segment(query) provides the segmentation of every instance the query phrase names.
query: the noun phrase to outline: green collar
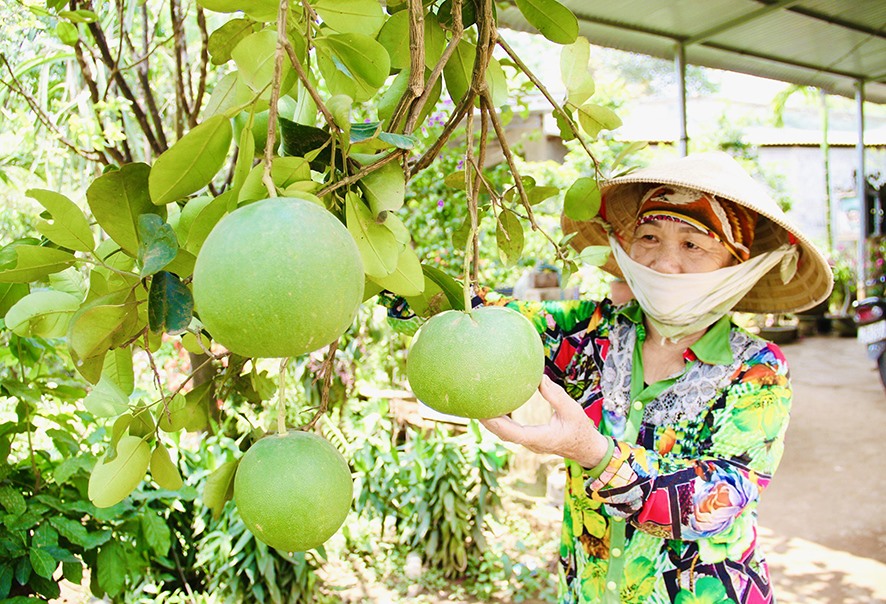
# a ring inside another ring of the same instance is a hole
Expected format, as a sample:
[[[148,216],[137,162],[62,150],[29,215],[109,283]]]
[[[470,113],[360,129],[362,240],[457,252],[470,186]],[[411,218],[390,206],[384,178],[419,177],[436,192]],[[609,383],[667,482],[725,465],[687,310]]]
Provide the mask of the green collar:
[[[689,348],[698,359],[707,364],[714,365],[720,364],[724,365],[733,363],[734,359],[730,343],[731,319],[729,315],[724,315],[710,327],[702,337]],[[634,300],[618,309],[615,315],[622,315],[635,324],[643,325],[644,314],[638,303]]]

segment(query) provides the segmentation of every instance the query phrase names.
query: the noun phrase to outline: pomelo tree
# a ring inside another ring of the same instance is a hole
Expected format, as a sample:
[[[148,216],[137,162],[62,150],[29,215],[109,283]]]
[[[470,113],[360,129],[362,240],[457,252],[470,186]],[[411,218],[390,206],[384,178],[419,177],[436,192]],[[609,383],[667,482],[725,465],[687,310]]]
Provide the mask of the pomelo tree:
[[[517,0],[516,6],[529,25],[562,48],[560,70],[567,95],[556,99],[499,33],[493,0],[273,0],[123,1],[111,7],[78,0],[49,0],[29,7],[36,23],[57,40],[52,52],[19,61],[3,55],[5,94],[25,101],[48,130],[91,176],[80,199],[51,188],[33,188],[26,193],[42,211],[35,233],[0,249],[0,291],[7,328],[20,338],[63,338],[78,373],[92,386],[82,405],[109,424],[106,456],[93,469],[88,496],[98,506],[119,502],[147,476],[169,489],[181,484],[179,468],[170,462],[171,434],[204,428],[249,356],[279,356],[282,377],[289,357],[326,347],[327,358],[317,377],[325,393],[314,418],[302,426],[286,426],[284,379],[277,390],[277,432],[312,429],[327,407],[332,355],[353,314],[351,308],[383,290],[402,297],[426,317],[444,310],[467,311],[471,284],[476,284],[480,220],[493,224],[501,259],[512,264],[522,255],[525,229],[539,230],[533,206],[565,192],[565,210],[576,219],[592,219],[601,169],[590,151],[589,141],[621,122],[611,110],[595,102],[588,41],[578,36],[577,19],[556,0]],[[445,176],[447,184],[464,191],[469,216],[463,227],[464,265],[458,280],[416,254],[402,212],[409,181],[430,167],[455,136],[466,147],[461,169]],[[576,140],[596,169],[566,192],[540,185],[520,174],[501,109],[510,102],[509,84],[520,77],[528,81],[549,103],[564,140]],[[349,239],[339,247],[312,226],[272,212],[255,220],[266,230],[225,229],[240,217],[280,197],[334,222]],[[301,332],[285,322],[315,312],[323,316],[304,327],[326,322],[330,308],[324,297],[348,307],[317,339],[291,349],[264,349],[267,340]],[[168,384],[152,359],[163,338],[178,337],[191,352],[192,373],[175,386]],[[203,499],[217,515],[235,492],[236,465],[225,464],[209,479]],[[285,228],[305,227],[297,242],[316,237],[305,273],[294,273]],[[151,402],[133,396],[133,356],[146,355],[155,376]],[[565,278],[581,263],[564,238],[544,233]],[[69,84],[51,89],[55,102],[40,102],[40,69],[67,72]],[[499,147],[510,177],[502,188],[487,178],[490,145]],[[201,266],[225,277],[201,293]],[[444,124],[432,137],[423,135],[422,126],[433,112]],[[282,325],[267,322],[263,302],[281,314]],[[268,407],[273,389],[263,388],[259,396]],[[270,425],[245,436],[256,441]]]

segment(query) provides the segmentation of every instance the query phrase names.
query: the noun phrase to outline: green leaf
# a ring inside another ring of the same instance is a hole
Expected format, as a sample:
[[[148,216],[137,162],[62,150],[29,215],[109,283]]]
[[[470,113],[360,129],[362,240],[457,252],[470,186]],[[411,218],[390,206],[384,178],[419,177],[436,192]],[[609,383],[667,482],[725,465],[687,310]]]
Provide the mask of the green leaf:
[[[143,278],[156,273],[165,267],[176,257],[179,247],[176,235],[172,227],[156,214],[144,214],[139,216],[138,227],[139,246],[138,255],[138,261],[141,267],[139,276]]]
[[[358,102],[364,102],[372,98],[385,82],[390,72],[390,58],[384,47],[378,42],[369,36],[357,33],[343,33],[341,34],[331,34],[315,39],[316,49],[327,59],[325,70],[321,63],[321,70],[326,75],[330,73],[330,64],[338,71],[353,81],[355,85],[353,93],[348,95],[348,91],[340,91]]]
[[[22,337],[37,337],[50,338],[63,337],[66,333],[71,318],[80,307],[81,300],[67,293],[50,290],[43,290],[31,293],[21,299],[8,310],[4,320],[7,328]]]
[[[113,303],[113,295],[94,301],[81,309],[71,320],[68,335],[69,345],[78,358],[84,360],[104,353],[111,348],[121,345],[130,334],[130,329],[138,320],[137,302],[133,297],[122,303]]]
[[[533,186],[526,191],[528,200],[531,205],[535,205],[558,194],[560,190],[556,187],[550,186]]]
[[[118,348],[109,352],[105,357],[102,371],[102,375],[106,377],[120,388],[124,394],[129,395],[134,391],[135,380],[132,353],[129,347],[124,348]]]
[[[560,63],[561,77],[567,91],[567,101],[578,107],[595,93],[595,83],[588,69],[590,58],[590,46],[588,40],[583,37],[578,37],[575,42],[566,46],[561,50]]]
[[[303,125],[282,117],[279,118],[281,129],[283,154],[289,156],[304,157],[309,153],[326,145],[323,153],[317,156],[316,160],[311,162],[312,168],[321,170],[329,164],[331,151],[328,144],[331,138],[328,132],[316,127]]]
[[[66,21],[61,21],[56,24],[55,30],[55,34],[63,44],[73,47],[77,45],[79,38],[79,31],[75,25]]]
[[[122,593],[129,572],[124,549],[117,541],[111,541],[101,547],[97,556],[95,570],[98,584],[112,599]]]
[[[239,461],[235,460],[223,464],[210,474],[205,483],[203,494],[203,502],[212,512],[213,518],[218,519],[221,515],[225,503],[233,498],[233,490],[234,478]]]
[[[158,442],[151,456],[150,467],[151,474],[154,480],[163,488],[169,490],[178,490],[184,485],[178,469],[172,461],[168,451],[165,446]],[[157,554],[164,555],[166,550]]]
[[[378,34],[376,39],[388,52],[390,59],[391,70],[402,70],[411,67],[410,49],[409,22],[410,15],[407,9],[393,14],[386,21]]]
[[[138,252],[138,238],[137,234],[138,216],[147,213],[156,214],[166,219],[166,207],[157,207],[152,204],[149,192],[149,174],[153,175],[150,167],[142,163],[123,165],[119,170],[108,172],[94,181],[86,191],[87,201],[93,215],[103,230],[129,255],[135,257]]]
[[[385,277],[393,273],[397,266],[401,245],[389,229],[375,221],[371,212],[359,196],[349,192],[346,196],[346,212],[347,228],[354,238],[360,252],[366,274],[376,279]]]
[[[578,21],[574,14],[567,8],[555,0],[516,0],[516,5],[528,22],[536,28],[546,38],[553,42],[560,44],[572,44],[578,36]]]
[[[129,410],[129,396],[121,387],[106,375],[102,375],[98,382],[82,401],[83,406],[88,412],[97,417],[115,417]]]
[[[358,123],[350,124],[350,135],[349,139],[351,143],[359,143],[374,138],[379,134],[381,127],[381,122],[369,122],[367,123]]]
[[[417,139],[414,135],[409,135],[386,132],[380,132],[378,135],[378,140],[400,149],[412,149],[417,143]]]
[[[45,578],[50,578],[58,566],[58,562],[48,552],[41,548],[31,547],[29,550],[29,559],[33,570],[36,574]]]
[[[75,268],[71,267],[63,271],[49,275],[49,281],[51,289],[69,294],[81,300],[86,297],[88,290],[88,285],[82,273]]]
[[[318,0],[311,5],[329,28],[340,33],[360,33],[375,37],[385,22],[386,16],[380,3],[376,0]],[[388,18],[389,22],[393,16]]]
[[[589,221],[598,215],[601,205],[601,194],[596,179],[592,177],[579,177],[570,187],[567,191],[564,198],[564,212],[567,217],[576,221]]]
[[[18,516],[25,513],[27,509],[27,505],[25,500],[21,493],[10,485],[5,485],[0,488],[0,504],[11,516]]]
[[[66,458],[53,469],[52,474],[54,482],[58,485],[66,484],[71,477],[81,471],[87,471],[91,469],[91,462],[86,456],[79,456]]]
[[[187,400],[184,394],[177,393],[167,402],[165,407],[161,404],[158,408],[158,425],[160,429],[169,432],[176,432],[184,428],[187,421]]]
[[[228,204],[232,198],[236,197],[233,192],[229,191],[218,196],[198,211],[188,231],[187,240],[185,245],[185,249],[193,254],[198,254],[201,247],[206,238],[217,223],[226,213]]]
[[[184,332],[189,325],[193,316],[193,309],[194,303],[192,294],[176,275],[165,271],[162,271],[152,278],[148,301],[148,318],[151,331],[157,333],[164,331],[173,335]]]
[[[374,216],[378,216],[382,211],[396,211],[402,207],[405,199],[405,176],[402,167],[396,162],[390,162],[381,168],[364,176],[359,182],[360,187]]]
[[[232,19],[224,24],[213,32],[210,36],[208,41],[207,48],[213,65],[222,65],[228,62],[232,58],[231,53],[238,43],[254,32],[256,23],[248,19]]]
[[[75,257],[67,251],[25,243],[21,241],[16,241],[0,249],[0,283],[26,283],[32,281],[43,280],[51,274],[62,271],[74,263]]]
[[[134,436],[123,436],[117,444],[115,457],[110,461],[106,458],[97,464],[93,470],[89,480],[88,495],[93,504],[101,508],[112,506],[120,502],[128,496],[144,478],[149,465],[151,453],[149,445],[141,438]]]
[[[63,570],[63,576],[66,580],[75,585],[80,585],[83,578],[83,564],[78,561],[74,562],[63,562],[62,566]]]
[[[238,72],[234,71],[223,76],[215,86],[203,112],[204,119],[220,115],[230,118],[241,112],[252,100],[253,94],[247,85],[240,80]]]
[[[611,110],[605,107],[589,103],[587,103],[578,108],[578,119],[581,127],[590,137],[596,137],[601,130],[612,130],[621,126],[623,121]]]
[[[450,276],[439,269],[429,265],[422,265],[423,271],[426,277],[433,281],[444,293],[453,309],[460,310],[465,310],[463,287]]]
[[[165,557],[169,552],[172,541],[171,532],[165,520],[154,511],[149,508],[140,517],[140,525],[141,531],[148,546],[158,557]],[[178,483],[181,484],[180,478]]]
[[[148,181],[151,199],[155,205],[164,205],[193,193],[207,185],[223,166],[232,140],[232,127],[229,119],[222,115],[215,115],[194,128],[155,160]]]
[[[277,46],[277,34],[275,29],[268,28],[244,37],[231,52],[231,56],[238,69],[239,78],[255,93],[269,94],[274,75],[276,50]],[[295,82],[297,77],[291,66],[289,60],[285,60],[282,67],[281,82],[281,95],[286,94]]]
[[[88,222],[82,211],[75,203],[65,196],[54,191],[38,189],[31,189],[26,191],[26,195],[34,199],[44,207],[51,214],[52,222],[38,220],[36,224],[37,230],[48,239],[60,246],[77,251],[88,252],[94,249],[94,237]]]
[[[28,294],[30,289],[28,285],[24,283],[0,283],[0,315],[4,315],[20,300]]]
[[[404,246],[400,252],[395,270],[388,276],[380,278],[374,278],[375,282],[395,294],[403,296],[418,296],[424,291],[424,276],[420,262],[414,250],[409,246]]]
[[[611,248],[608,246],[587,246],[581,250],[581,252],[575,256],[575,261],[590,266],[601,266],[607,262],[611,252]]]
[[[73,23],[93,23],[98,21],[98,17],[94,11],[82,9],[72,11],[68,10],[63,10],[58,12],[58,17],[67,19]]]
[[[496,226],[496,238],[499,251],[502,260],[506,266],[513,266],[521,257],[524,245],[524,234],[523,227],[519,219],[512,211],[505,209],[499,214]]]
[[[443,73],[447,90],[453,102],[458,104],[468,91],[472,75],[476,51],[476,46],[463,39],[458,44],[444,67]]]
[[[64,517],[59,516],[50,518],[49,519],[50,524],[66,539],[88,551],[97,547],[105,543],[111,539],[113,533],[108,529],[104,529],[90,532],[79,521]]]

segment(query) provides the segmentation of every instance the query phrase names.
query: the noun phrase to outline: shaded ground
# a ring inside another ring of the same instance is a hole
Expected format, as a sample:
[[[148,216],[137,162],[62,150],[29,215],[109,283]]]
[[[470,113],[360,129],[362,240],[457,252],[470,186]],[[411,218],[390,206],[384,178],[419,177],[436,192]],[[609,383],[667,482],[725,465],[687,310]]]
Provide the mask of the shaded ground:
[[[868,360],[863,346],[852,338],[810,337],[782,347],[790,365],[795,396],[783,460],[774,480],[760,502],[761,539],[765,542],[779,603],[820,603],[837,604],[886,603],[886,496],[886,456],[882,455],[886,431],[886,397],[873,361]]]

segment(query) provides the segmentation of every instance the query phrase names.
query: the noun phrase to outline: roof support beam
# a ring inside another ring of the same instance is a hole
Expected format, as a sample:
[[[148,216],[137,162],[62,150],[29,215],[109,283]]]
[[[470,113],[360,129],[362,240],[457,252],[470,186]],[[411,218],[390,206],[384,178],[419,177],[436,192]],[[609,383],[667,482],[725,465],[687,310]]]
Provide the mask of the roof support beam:
[[[868,233],[867,225],[870,218],[867,208],[865,195],[866,191],[864,134],[864,83],[861,79],[856,82],[857,132],[858,138],[856,146],[857,161],[856,176],[856,190],[859,203],[860,225],[859,239],[857,249],[857,279],[859,296],[864,291],[866,272],[866,245]],[[874,218],[875,231],[879,232],[879,211]]]
[[[687,111],[686,76],[686,64],[685,47],[681,42],[677,46],[675,54],[675,65],[678,81],[678,91],[679,137],[679,151],[681,156],[685,157],[688,153]]]
[[[686,39],[683,44],[687,46],[703,42],[714,36],[749,22],[760,18],[772,12],[784,9],[798,3],[801,0],[778,0],[778,1],[736,18],[717,25],[700,33]]]

